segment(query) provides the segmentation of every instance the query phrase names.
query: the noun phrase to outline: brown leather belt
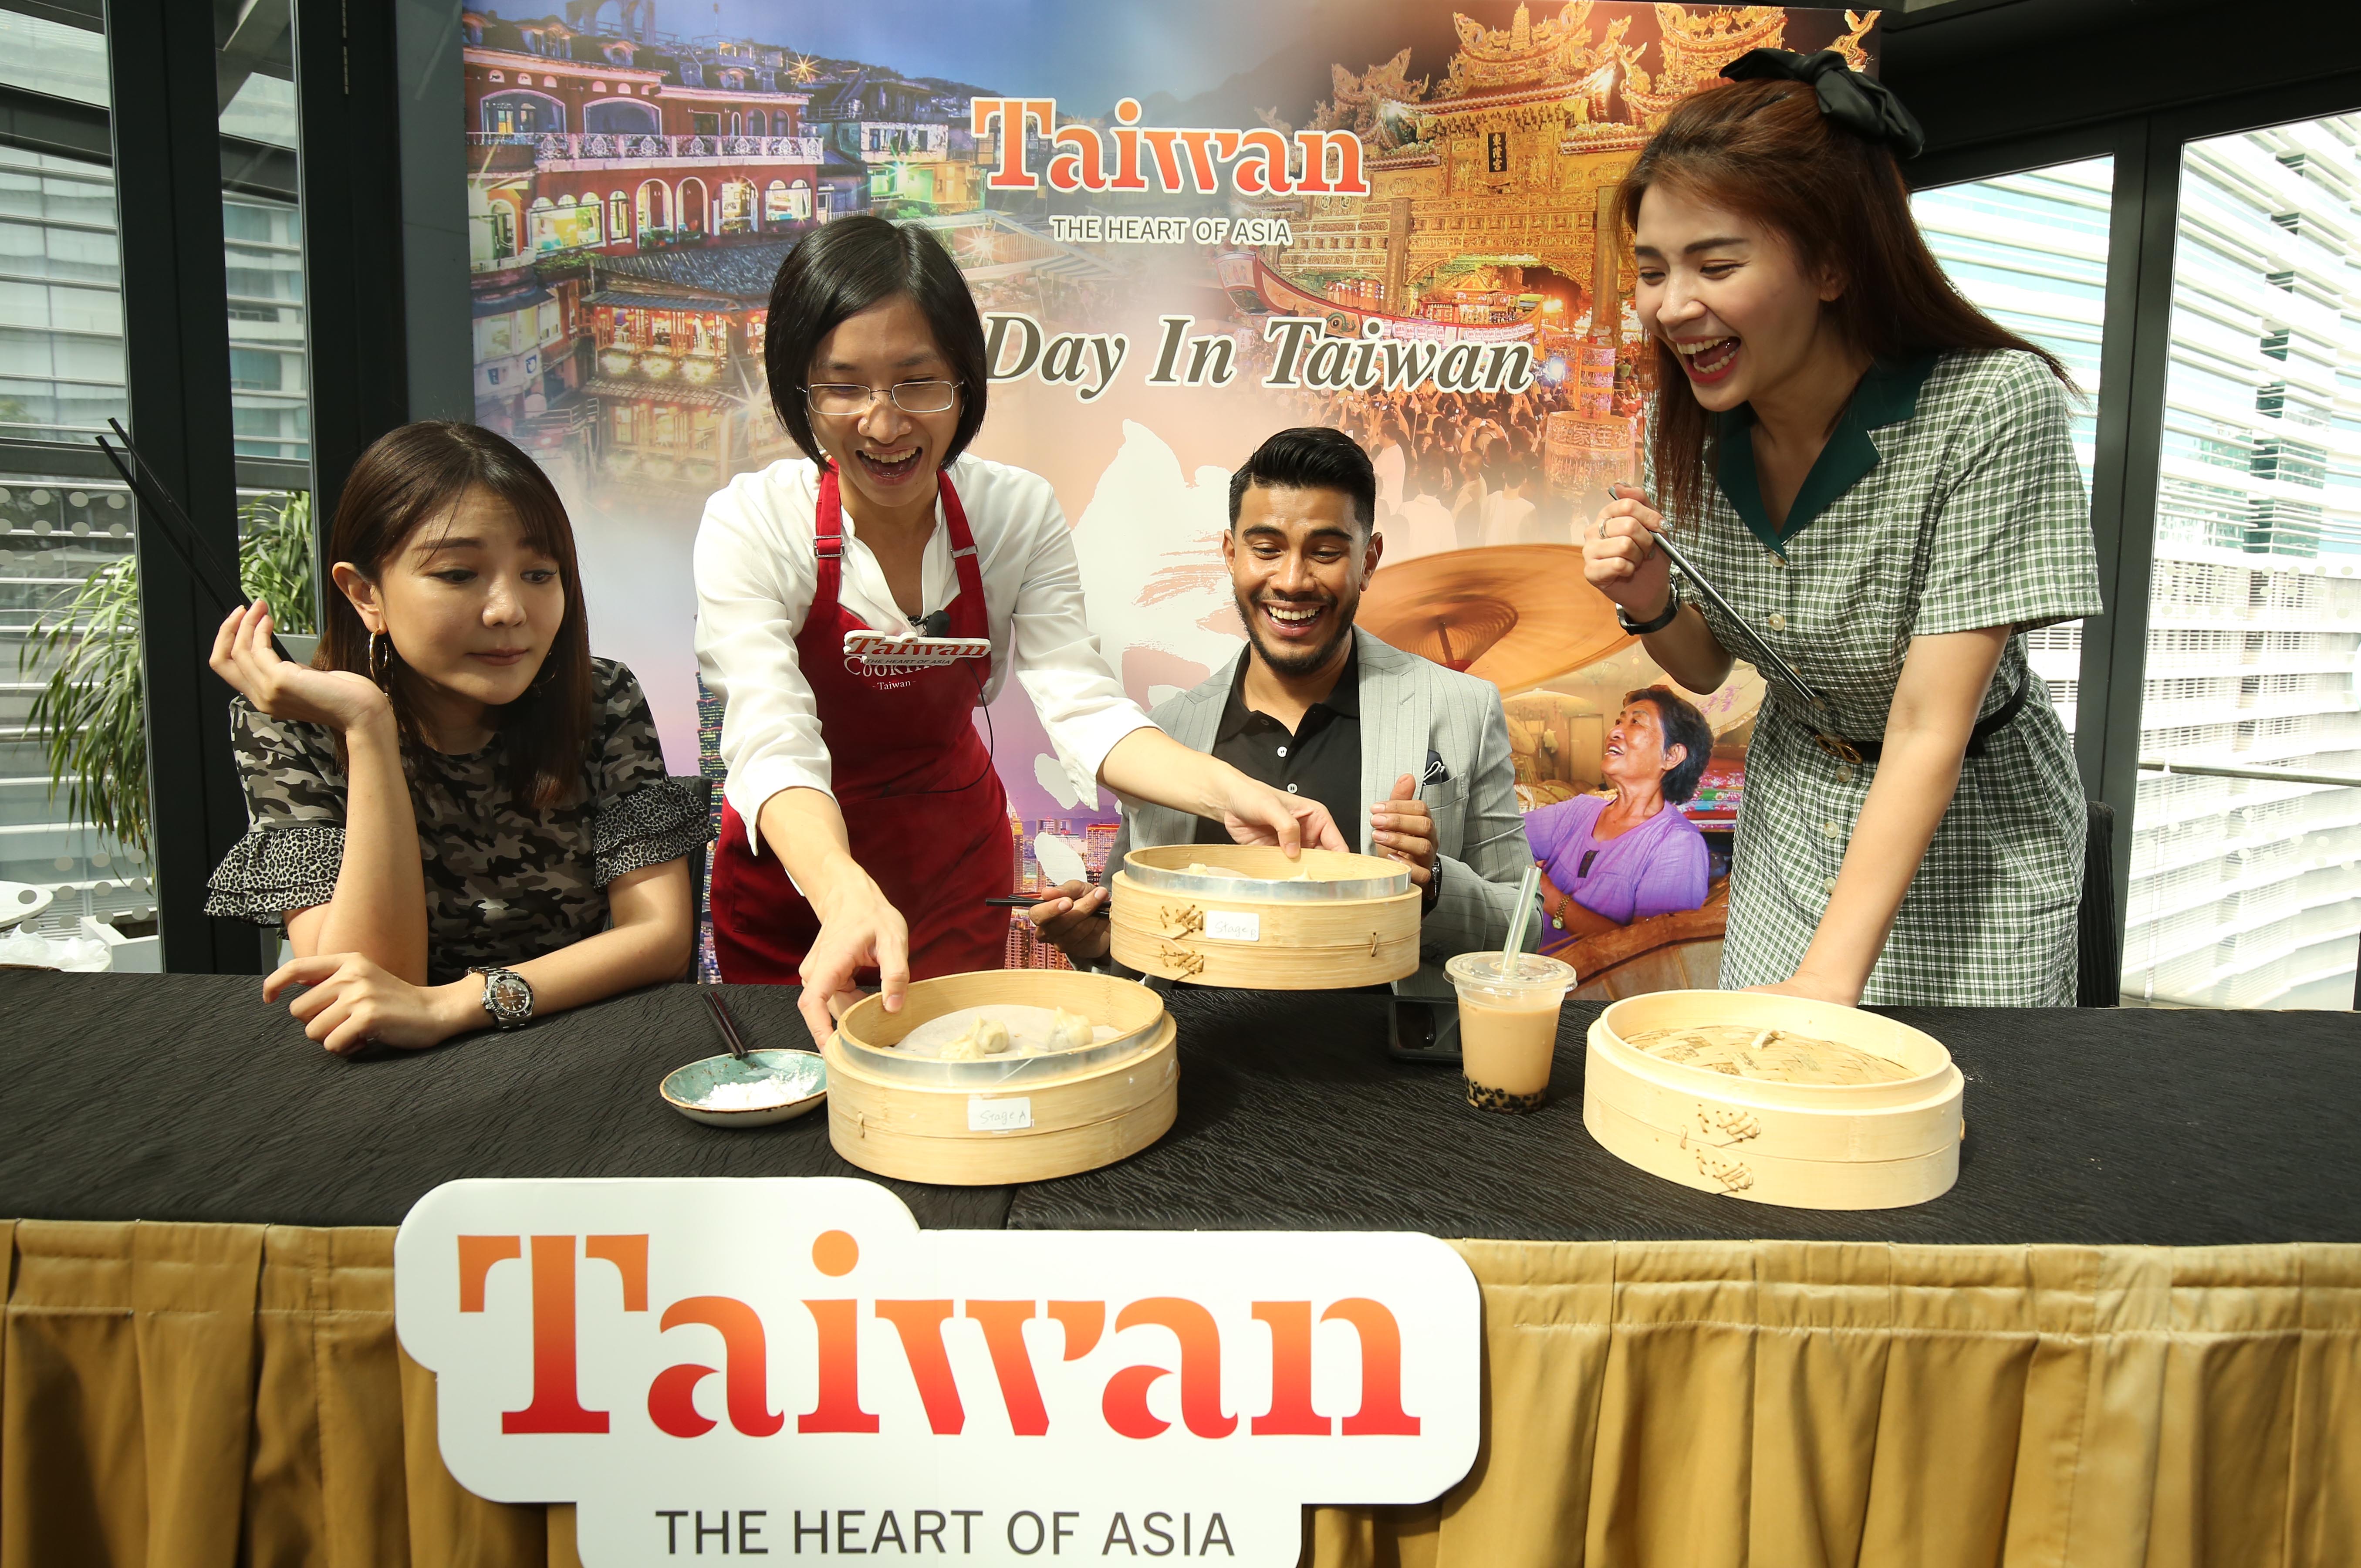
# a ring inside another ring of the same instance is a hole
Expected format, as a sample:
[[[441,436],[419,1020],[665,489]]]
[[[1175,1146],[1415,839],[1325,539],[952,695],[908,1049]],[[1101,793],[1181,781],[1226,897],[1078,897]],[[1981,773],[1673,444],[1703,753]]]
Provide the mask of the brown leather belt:
[[[1969,757],[1982,756],[1988,738],[2011,723],[2026,705],[2030,693],[2031,682],[2028,676],[2001,707],[1977,722],[1971,729],[1964,752]],[[1826,753],[1847,764],[1877,763],[1882,757],[1883,740],[1852,740],[1816,729],[1811,738]]]

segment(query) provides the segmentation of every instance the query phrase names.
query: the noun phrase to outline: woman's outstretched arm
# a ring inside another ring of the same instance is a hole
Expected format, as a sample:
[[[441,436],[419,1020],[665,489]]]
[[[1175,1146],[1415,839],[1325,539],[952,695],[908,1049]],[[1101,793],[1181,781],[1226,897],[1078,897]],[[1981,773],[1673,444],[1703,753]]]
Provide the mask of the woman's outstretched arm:
[[[687,861],[676,859],[621,874],[607,885],[611,927],[551,953],[510,967],[533,987],[535,1017],[561,1012],[642,986],[683,978],[693,954],[694,936]],[[265,981],[265,1000],[273,1001],[291,986],[310,987],[290,1008],[312,1038],[338,1053],[350,1053],[372,1042],[402,1048],[423,1048],[493,1024],[483,1006],[484,979],[472,973],[443,985],[417,985],[390,972],[361,953],[324,951],[295,959]]]

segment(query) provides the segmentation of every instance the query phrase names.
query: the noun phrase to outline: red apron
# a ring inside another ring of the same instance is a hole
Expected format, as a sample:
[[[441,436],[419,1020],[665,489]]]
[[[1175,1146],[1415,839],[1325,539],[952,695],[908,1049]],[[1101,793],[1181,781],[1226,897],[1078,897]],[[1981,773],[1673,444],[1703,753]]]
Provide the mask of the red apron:
[[[815,519],[817,587],[796,645],[831,757],[833,792],[845,821],[851,853],[908,924],[912,979],[1004,967],[1009,915],[982,902],[1012,891],[1016,867],[1006,796],[971,716],[979,702],[982,662],[873,675],[849,671],[842,646],[846,633],[873,630],[840,604],[842,536],[839,475],[831,466],[821,474]],[[726,806],[710,887],[716,955],[722,979],[734,983],[799,983],[799,965],[818,932],[819,919],[773,854],[756,854],[735,807]],[[939,491],[953,552],[959,593],[948,608],[950,637],[989,636],[977,554],[957,492],[945,474]],[[863,970],[858,983],[875,985],[875,971]]]

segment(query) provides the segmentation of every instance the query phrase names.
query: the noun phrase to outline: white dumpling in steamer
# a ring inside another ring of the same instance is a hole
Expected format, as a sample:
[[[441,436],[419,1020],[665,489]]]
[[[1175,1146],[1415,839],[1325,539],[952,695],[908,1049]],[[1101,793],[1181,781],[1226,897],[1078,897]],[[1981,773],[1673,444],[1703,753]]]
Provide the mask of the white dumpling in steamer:
[[[975,1061],[1007,1053],[1013,1045],[1006,1024],[997,1019],[979,1018],[963,1032],[944,1043],[939,1053],[939,1059]]]
[[[1086,1016],[1059,1006],[1054,1011],[1049,1047],[1054,1052],[1084,1048],[1094,1042],[1095,1033],[1093,1024]]]

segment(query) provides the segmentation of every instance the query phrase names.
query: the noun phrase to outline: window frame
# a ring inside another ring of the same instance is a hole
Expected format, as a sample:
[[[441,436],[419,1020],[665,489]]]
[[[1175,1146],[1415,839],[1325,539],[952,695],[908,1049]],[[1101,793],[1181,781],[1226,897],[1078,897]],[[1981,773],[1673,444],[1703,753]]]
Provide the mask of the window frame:
[[[2192,142],[2361,110],[2361,70],[2348,70],[2301,82],[2065,128],[1992,137],[1927,155],[1903,167],[1913,192],[2037,170],[2052,165],[2103,156],[2113,158],[2114,177],[2101,351],[2101,387],[2092,483],[2092,521],[2105,614],[2086,624],[2081,649],[2075,740],[2078,766],[2086,794],[2114,808],[2113,900],[2118,948],[2127,925],[2148,623],[2162,463],[2184,152]],[[2356,977],[2356,1008],[2361,1010],[2361,977]]]

